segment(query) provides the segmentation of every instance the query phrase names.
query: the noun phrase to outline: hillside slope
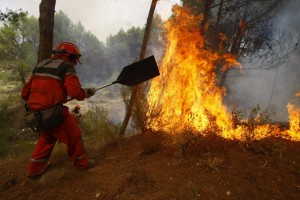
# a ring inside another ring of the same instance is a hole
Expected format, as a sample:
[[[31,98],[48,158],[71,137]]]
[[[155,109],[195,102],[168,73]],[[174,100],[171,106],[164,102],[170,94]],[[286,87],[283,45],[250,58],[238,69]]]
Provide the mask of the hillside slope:
[[[273,138],[247,143],[242,143],[238,141],[230,141],[214,136],[206,137],[186,135],[182,136],[172,136],[159,133],[153,133],[149,132],[127,138],[120,143],[111,144],[94,153],[88,149],[89,155],[97,160],[95,167],[85,172],[76,171],[68,161],[64,149],[54,152],[51,158],[52,167],[39,180],[28,180],[25,176],[28,159],[20,160],[6,160],[0,162],[0,199],[27,199],[117,199],[121,200],[132,199],[239,199],[247,200],[260,199],[300,199],[300,147],[299,143]]]

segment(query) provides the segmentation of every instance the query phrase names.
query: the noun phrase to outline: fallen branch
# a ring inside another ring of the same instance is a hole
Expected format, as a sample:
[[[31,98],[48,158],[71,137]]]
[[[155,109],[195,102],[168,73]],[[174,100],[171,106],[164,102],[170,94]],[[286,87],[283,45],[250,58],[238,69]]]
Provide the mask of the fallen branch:
[[[240,142],[239,143],[239,144],[245,152],[247,152]]]
[[[264,168],[267,164],[268,161],[266,160],[263,166],[260,167],[260,169]]]

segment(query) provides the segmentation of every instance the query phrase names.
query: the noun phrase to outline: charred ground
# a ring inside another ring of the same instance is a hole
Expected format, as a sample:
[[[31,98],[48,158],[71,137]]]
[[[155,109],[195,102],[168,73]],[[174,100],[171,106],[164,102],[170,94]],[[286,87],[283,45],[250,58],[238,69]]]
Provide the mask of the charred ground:
[[[277,138],[269,138],[259,141],[243,142],[226,140],[213,135],[205,137],[186,134],[174,136],[158,133],[147,132],[127,138],[120,142],[116,142],[96,150],[87,148],[88,156],[97,159],[97,165],[88,171],[80,172],[73,169],[71,163],[67,161],[64,145],[57,146],[50,160],[52,164],[47,173],[37,180],[26,180],[26,170],[28,158],[15,160],[11,159],[1,161],[0,170],[1,175],[0,182],[0,199],[123,199],[226,199],[241,199],[245,200],[262,199],[300,199],[300,147],[299,143]]]

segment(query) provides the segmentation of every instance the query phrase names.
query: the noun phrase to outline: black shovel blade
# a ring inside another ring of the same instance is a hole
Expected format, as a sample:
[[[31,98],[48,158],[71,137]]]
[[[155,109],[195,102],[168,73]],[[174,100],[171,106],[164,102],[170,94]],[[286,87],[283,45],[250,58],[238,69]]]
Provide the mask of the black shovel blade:
[[[115,83],[119,83],[128,86],[133,86],[153,78],[159,75],[160,75],[156,61],[154,56],[153,55],[151,56],[146,58],[135,63],[129,65],[123,68],[116,81],[112,82]]]

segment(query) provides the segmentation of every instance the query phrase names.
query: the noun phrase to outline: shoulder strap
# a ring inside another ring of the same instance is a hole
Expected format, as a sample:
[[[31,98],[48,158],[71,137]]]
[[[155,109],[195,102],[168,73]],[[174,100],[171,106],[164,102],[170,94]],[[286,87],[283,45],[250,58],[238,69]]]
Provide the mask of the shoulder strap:
[[[33,71],[33,75],[36,76],[43,76],[50,77],[55,79],[62,80],[65,78],[66,69],[69,65],[72,66],[72,65],[68,63],[61,59],[46,59],[38,64]]]
[[[33,75],[35,75],[35,73],[36,69],[45,65],[53,61],[53,59],[47,59],[42,61],[36,65],[32,72]]]

